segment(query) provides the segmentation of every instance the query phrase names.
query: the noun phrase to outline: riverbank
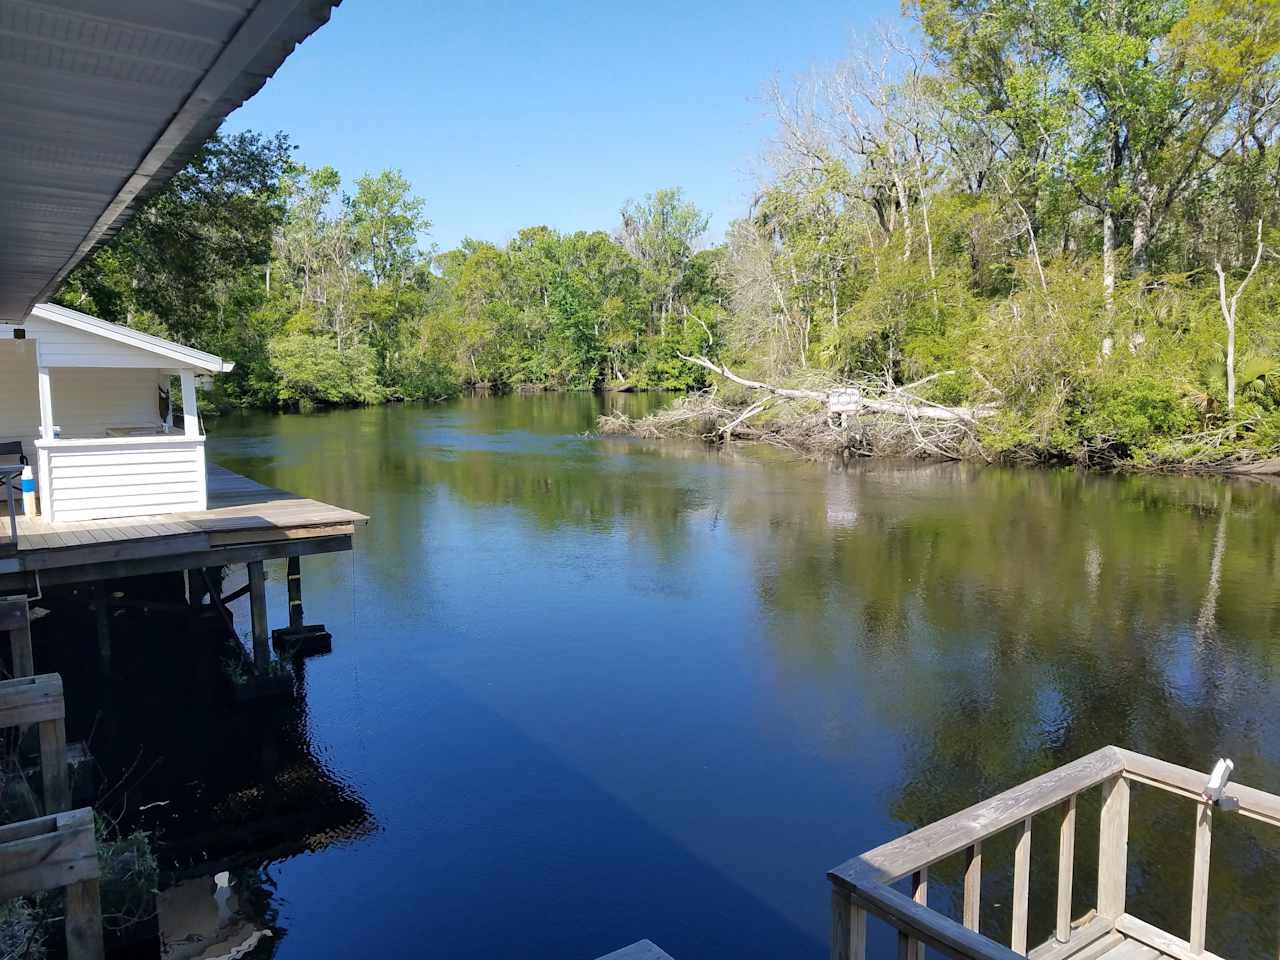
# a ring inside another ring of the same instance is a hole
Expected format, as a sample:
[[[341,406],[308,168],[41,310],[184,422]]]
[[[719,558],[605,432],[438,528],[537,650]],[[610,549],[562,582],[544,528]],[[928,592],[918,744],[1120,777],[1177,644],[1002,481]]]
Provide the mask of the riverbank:
[[[741,441],[765,443],[814,459],[856,459],[867,458],[945,460],[1016,465],[1072,465],[1096,470],[1199,475],[1280,476],[1280,450],[1275,445],[1250,446],[1248,422],[1165,438],[1156,437],[1139,449],[1102,434],[1071,445],[1062,443],[1064,432],[1054,432],[1038,443],[1032,439],[1030,425],[1017,423],[1014,414],[999,412],[994,416],[958,416],[939,419],[883,412],[833,413],[830,404],[813,398],[767,395],[762,399],[753,391],[726,392],[713,388],[685,395],[667,407],[636,418],[620,411],[602,414],[596,423],[600,434],[629,435],[650,439],[698,440],[713,444]]]

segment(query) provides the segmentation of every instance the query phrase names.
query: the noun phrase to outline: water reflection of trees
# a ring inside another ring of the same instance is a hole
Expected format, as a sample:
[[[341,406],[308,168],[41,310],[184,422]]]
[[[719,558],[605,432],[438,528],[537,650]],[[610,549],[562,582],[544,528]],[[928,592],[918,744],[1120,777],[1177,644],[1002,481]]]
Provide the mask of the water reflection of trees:
[[[448,406],[379,407],[312,417],[242,418],[228,425],[230,437],[215,447],[217,462],[269,484],[371,514],[381,556],[413,556],[430,534],[429,517],[435,495],[443,490],[458,503],[479,508],[508,506],[545,531],[563,527],[605,531],[625,520],[629,533],[670,557],[680,552],[689,513],[707,504],[695,483],[683,483],[660,461],[648,468],[640,446],[583,443],[574,431],[590,431],[600,410],[619,403],[634,411],[665,401],[657,396],[569,394],[545,397],[469,398]],[[710,455],[703,447],[689,446],[683,454],[702,462]]]
[[[779,505],[788,523],[760,523],[770,504],[752,496],[734,504],[733,517],[761,551],[772,552],[759,582],[760,595],[776,619],[771,633],[782,657],[824,668],[841,661],[847,681],[902,743],[900,785],[892,791],[892,815],[908,828],[918,827],[1107,743],[1118,743],[1196,767],[1206,767],[1220,751],[1235,757],[1245,781],[1280,788],[1273,705],[1276,561],[1280,516],[1273,491],[1266,487],[1158,478],[1094,478],[1076,474],[935,468],[903,472],[870,468],[828,482],[856,505],[857,521],[835,530],[819,506]],[[1190,887],[1192,806],[1137,791],[1132,842],[1136,912],[1177,932],[1185,922]],[[1210,912],[1218,944],[1255,949],[1237,923],[1241,909],[1276,919],[1266,873],[1276,866],[1275,845],[1258,846],[1258,836],[1239,830],[1214,842],[1214,895],[1222,909]],[[1048,822],[1038,843],[1034,897],[1047,936],[1052,910],[1055,851]],[[1077,866],[1080,908],[1092,893],[1093,852],[1084,845]],[[1007,872],[998,869],[990,879],[992,901],[1008,903]]]
[[[1073,472],[879,464],[829,471],[806,465],[769,466],[755,453],[720,455],[695,446],[579,441],[572,432],[589,429],[599,406],[594,397],[470,401],[454,407],[347,411],[333,418],[275,418],[260,439],[249,429],[232,450],[257,478],[374,514],[380,555],[397,559],[419,554],[439,495],[479,512],[508,507],[539,530],[624,531],[669,567],[707,559],[692,547],[719,524],[728,524],[735,563],[750,572],[778,661],[822,684],[839,684],[866,709],[878,729],[845,731],[844,737],[891,736],[900,755],[888,811],[907,828],[915,828],[1111,741],[1199,768],[1221,751],[1235,757],[1242,781],[1280,789],[1279,708],[1273,702],[1280,521],[1276,492],[1269,486],[1167,478],[1088,476]],[[1136,910],[1178,931],[1190,882],[1191,811],[1136,793],[1133,850]],[[1234,825],[1215,835],[1213,897],[1223,905],[1236,896],[1275,930],[1275,906],[1262,900],[1276,849]],[[1054,874],[1051,829],[1035,834],[1034,915],[1047,920]],[[1211,946],[1257,945],[1241,927],[1222,928],[1239,910],[1211,910]],[[1079,906],[1092,894],[1093,853],[1082,839],[1077,867]],[[1008,903],[999,845],[991,854],[988,903]],[[1085,804],[1082,838],[1093,814]],[[937,896],[946,897],[945,870]]]

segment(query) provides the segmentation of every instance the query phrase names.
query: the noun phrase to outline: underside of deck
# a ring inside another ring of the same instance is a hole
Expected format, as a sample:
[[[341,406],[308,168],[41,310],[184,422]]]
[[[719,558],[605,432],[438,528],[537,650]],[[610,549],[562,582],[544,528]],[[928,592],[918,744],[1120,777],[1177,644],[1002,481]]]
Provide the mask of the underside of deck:
[[[212,464],[208,468],[208,510],[107,520],[48,523],[40,517],[19,517],[17,550],[0,560],[0,590],[23,588],[37,572],[42,583],[53,584],[171,571],[195,567],[348,550],[356,527],[366,524],[368,518],[355,512],[269,487]]]

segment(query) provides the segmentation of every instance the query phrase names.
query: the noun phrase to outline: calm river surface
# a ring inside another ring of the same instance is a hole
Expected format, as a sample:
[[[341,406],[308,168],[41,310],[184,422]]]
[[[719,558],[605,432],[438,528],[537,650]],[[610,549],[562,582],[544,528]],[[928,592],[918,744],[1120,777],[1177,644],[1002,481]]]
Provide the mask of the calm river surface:
[[[842,471],[745,448],[727,454],[694,446],[584,437],[606,404],[642,409],[652,398],[554,395],[343,411],[307,416],[236,415],[213,425],[211,459],[257,480],[370,514],[353,554],[304,560],[307,617],[334,632],[334,653],[306,663],[304,737],[325,775],[366,812],[361,830],[309,839],[310,852],[263,864],[259,874],[275,936],[258,949],[281,956],[541,957],[585,960],[645,936],[680,958],[825,957],[830,912],[825,870],[850,856],[1109,742],[1206,769],[1219,754],[1235,758],[1238,781],[1280,791],[1279,496],[1269,485],[946,466],[859,464]],[[1209,948],[1222,953],[1276,949],[1278,838],[1226,817],[1215,831]],[[1130,911],[1184,934],[1190,886],[1193,808],[1135,790]],[[1032,938],[1050,931],[1056,835],[1049,822],[1035,836]],[[1007,928],[1008,849],[989,852],[984,930]],[[1082,911],[1092,895],[1096,816],[1083,804],[1077,896]],[[285,617],[283,570],[270,570],[273,626]],[[956,870],[937,872],[933,902],[954,905]]]

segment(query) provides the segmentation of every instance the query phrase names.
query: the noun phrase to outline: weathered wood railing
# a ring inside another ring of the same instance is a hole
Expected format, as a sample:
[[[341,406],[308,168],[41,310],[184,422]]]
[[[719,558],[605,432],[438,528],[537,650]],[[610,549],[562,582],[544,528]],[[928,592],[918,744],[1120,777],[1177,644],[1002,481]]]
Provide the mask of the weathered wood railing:
[[[104,953],[99,887],[99,870],[93,813],[88,809],[81,809],[0,826],[0,902],[62,887],[65,894],[64,922],[68,957],[72,960],[101,960]]]
[[[0,727],[38,728],[45,816],[0,826],[0,902],[62,887],[65,894],[64,922],[70,960],[100,960],[104,953],[94,821],[92,809],[68,810],[71,800],[65,731],[65,708],[61,679],[56,673],[0,681]],[[29,632],[25,637],[29,655]]]
[[[1053,938],[1030,953],[1034,960],[1064,960],[1105,937],[1134,939],[1180,960],[1218,960],[1205,947],[1213,804],[1203,797],[1208,775],[1116,747],[1107,747],[852,859],[828,873],[833,886],[832,960],[863,960],[867,953],[867,915],[881,918],[898,931],[900,957],[922,960],[925,944],[963,960],[1011,960],[1027,954],[1031,830],[1034,817],[1054,810],[1059,841],[1056,913]],[[1196,801],[1195,845],[1189,933],[1186,941],[1126,913],[1130,783],[1143,783]],[[1010,944],[1004,945],[978,933],[983,841],[1012,828],[1015,832]],[[1073,924],[1072,911],[1077,796],[1095,787],[1101,787],[1096,911]],[[928,870],[935,863],[963,853],[965,860],[962,916],[959,922],[928,908]],[[1280,826],[1280,797],[1231,783],[1223,793],[1240,814]],[[910,876],[911,897],[890,886]]]
[[[0,681],[0,728],[11,727],[27,728],[33,726],[38,729],[45,813],[66,811],[70,805],[70,785],[65,732],[65,708],[61,678],[56,673]]]

